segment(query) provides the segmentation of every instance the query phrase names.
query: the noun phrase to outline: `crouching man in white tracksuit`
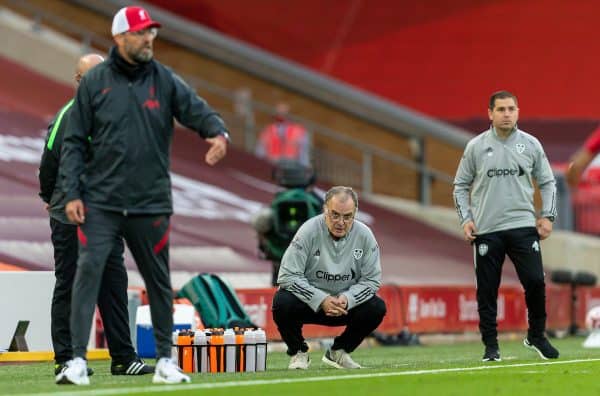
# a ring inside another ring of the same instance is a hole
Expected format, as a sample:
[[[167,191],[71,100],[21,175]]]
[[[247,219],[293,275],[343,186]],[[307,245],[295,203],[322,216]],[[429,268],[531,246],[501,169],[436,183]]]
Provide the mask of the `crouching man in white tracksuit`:
[[[328,191],[325,198],[324,213],[308,220],[301,226],[282,259],[278,280],[279,288],[274,297],[272,310],[274,320],[291,357],[289,369],[307,369],[310,363],[307,345],[302,334],[302,325],[307,324],[316,324],[328,326],[346,326],[345,330],[335,338],[332,346],[325,353],[322,359],[324,363],[337,368],[361,368],[349,355],[381,322],[386,312],[385,302],[376,295],[381,283],[381,269],[378,245],[372,232],[367,225],[355,219],[358,203],[357,193],[348,187],[336,186]]]

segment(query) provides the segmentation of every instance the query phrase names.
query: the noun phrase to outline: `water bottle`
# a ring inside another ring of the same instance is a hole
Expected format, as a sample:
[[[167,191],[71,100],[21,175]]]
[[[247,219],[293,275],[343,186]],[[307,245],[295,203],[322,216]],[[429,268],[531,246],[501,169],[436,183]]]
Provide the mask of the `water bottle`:
[[[266,371],[266,359],[267,351],[266,334],[264,330],[260,328],[254,331],[256,343],[256,371]]]
[[[211,336],[210,343],[209,357],[210,363],[210,372],[215,373],[224,372],[224,335],[222,329],[214,329]]]
[[[183,372],[188,373],[193,373],[193,347],[192,345],[194,337],[194,333],[190,330],[191,331],[183,331],[179,333],[178,342],[179,350],[178,355],[181,368]]]
[[[225,372],[236,372],[236,341],[235,334],[233,329],[226,329],[224,333],[225,355]]]
[[[212,372],[212,356],[215,352],[212,352],[212,335],[213,329],[211,328],[207,328],[209,329],[205,329],[205,333],[207,340],[207,372]]]
[[[177,330],[172,332],[172,348],[171,357],[173,360],[179,364],[178,355],[178,345],[179,331]]]
[[[194,372],[208,372],[207,346],[207,336],[203,330],[198,329],[195,333],[194,342]]]
[[[245,372],[245,352],[246,348],[244,342],[244,330],[236,327],[234,331],[235,335],[236,347],[236,372]]]
[[[252,372],[256,371],[256,342],[255,335],[253,330],[247,329],[244,333],[244,342],[246,350],[246,372]]]

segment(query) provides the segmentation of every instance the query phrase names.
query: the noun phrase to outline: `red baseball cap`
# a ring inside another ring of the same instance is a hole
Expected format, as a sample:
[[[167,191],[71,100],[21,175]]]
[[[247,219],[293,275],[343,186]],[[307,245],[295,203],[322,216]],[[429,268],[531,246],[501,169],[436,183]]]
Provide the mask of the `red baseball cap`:
[[[161,27],[161,24],[152,20],[148,12],[143,7],[131,6],[122,8],[114,15],[112,26],[112,36],[128,32],[133,32],[153,27]]]

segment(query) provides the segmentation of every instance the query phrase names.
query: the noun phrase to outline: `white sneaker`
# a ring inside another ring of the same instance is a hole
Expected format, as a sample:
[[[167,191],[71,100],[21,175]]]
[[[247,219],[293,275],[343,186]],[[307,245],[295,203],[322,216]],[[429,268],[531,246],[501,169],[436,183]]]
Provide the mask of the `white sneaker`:
[[[341,349],[339,350],[334,350],[330,348],[327,350],[322,359],[323,362],[333,367],[340,369],[359,369],[363,367],[357,363],[352,359],[348,353]]]
[[[300,351],[296,353],[298,354],[293,355],[291,358],[288,368],[293,370],[296,369],[300,369],[305,370],[309,367],[311,362],[310,359],[308,352],[302,352]]]
[[[89,378],[87,372],[87,362],[83,359],[78,357],[68,361],[65,368],[57,375],[55,380],[56,384],[63,384],[86,385],[90,385]]]
[[[166,384],[187,383],[191,382],[190,377],[184,374],[178,366],[172,359],[168,358],[160,358],[157,363],[155,369],[155,373],[153,377],[153,383],[162,384]]]

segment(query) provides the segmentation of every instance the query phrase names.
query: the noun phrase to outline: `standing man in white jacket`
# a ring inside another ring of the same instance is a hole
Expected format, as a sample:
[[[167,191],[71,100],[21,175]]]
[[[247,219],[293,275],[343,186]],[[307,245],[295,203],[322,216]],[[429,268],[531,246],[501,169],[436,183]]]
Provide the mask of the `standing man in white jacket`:
[[[308,369],[310,362],[307,345],[302,335],[302,326],[309,323],[330,326],[346,326],[345,330],[335,338],[332,346],[325,353],[322,359],[324,363],[339,369],[356,369],[362,367],[348,355],[381,323],[386,312],[385,302],[376,295],[381,283],[381,271],[379,247],[369,227],[355,218],[358,206],[357,194],[349,187],[335,186],[326,193],[323,214],[311,218],[302,225],[282,258],[278,281],[280,287],[274,297],[272,310],[274,320],[291,357],[289,369]]]
[[[525,291],[525,299],[528,311],[529,330],[523,345],[536,351],[544,359],[558,358],[559,353],[544,336],[546,321],[545,298],[545,286],[540,241],[550,236],[557,211],[555,178],[541,144],[535,137],[517,128],[519,111],[517,98],[508,91],[498,91],[491,96],[488,111],[491,127],[474,138],[467,144],[454,181],[454,200],[466,241],[473,245],[475,266],[478,308],[480,319],[479,327],[485,348],[483,361],[501,361],[497,337],[497,300],[503,263],[507,254],[512,260]],[[539,186],[543,203],[541,214],[536,214],[534,206],[534,179]]]

